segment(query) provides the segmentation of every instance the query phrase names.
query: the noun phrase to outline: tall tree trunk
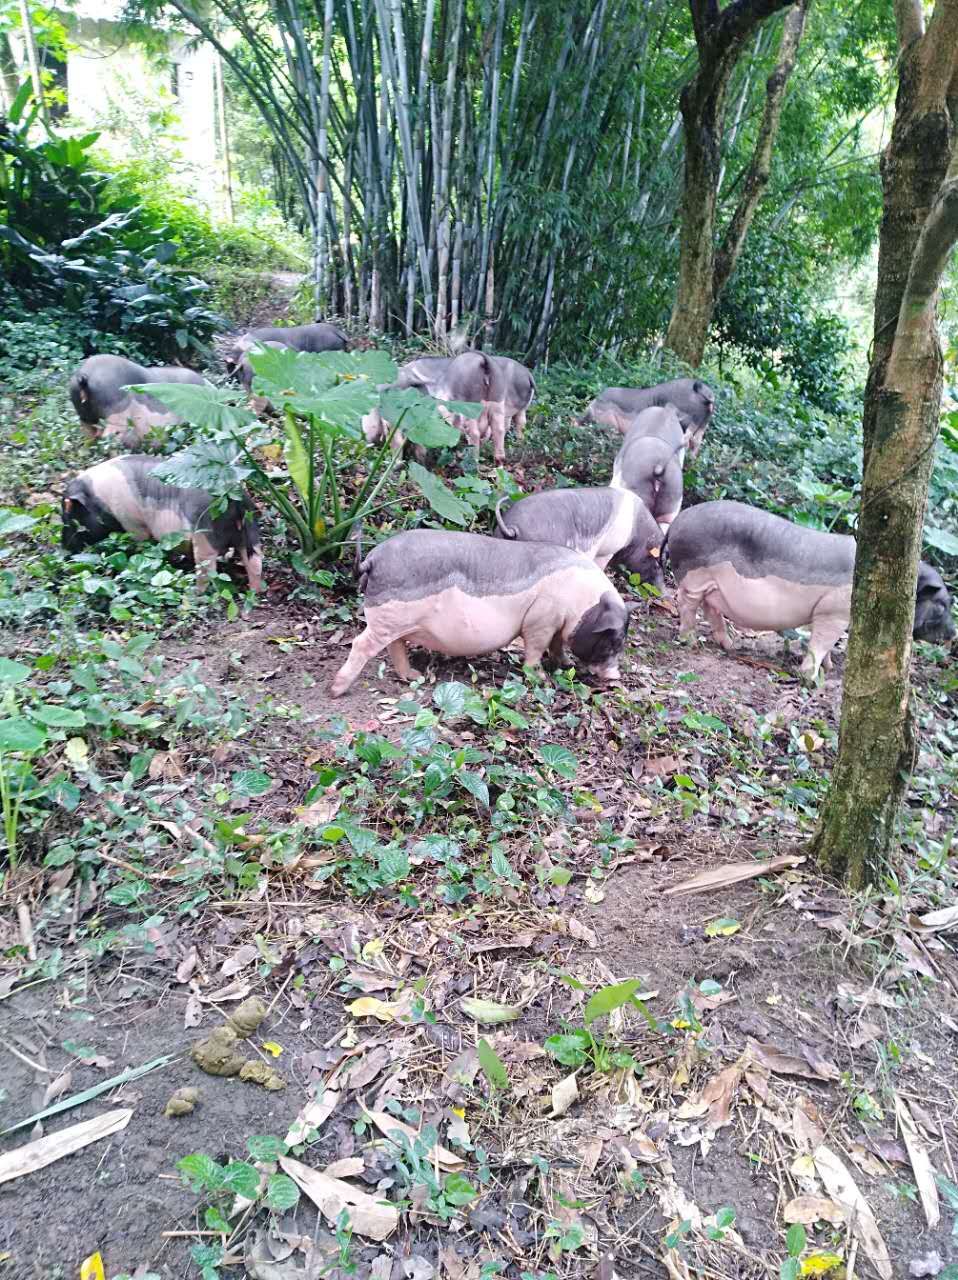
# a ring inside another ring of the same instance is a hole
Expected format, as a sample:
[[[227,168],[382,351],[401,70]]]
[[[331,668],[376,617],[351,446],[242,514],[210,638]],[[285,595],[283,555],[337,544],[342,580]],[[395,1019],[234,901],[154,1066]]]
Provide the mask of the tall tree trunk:
[[[680,103],[685,139],[685,161],[681,216],[680,258],[677,294],[664,344],[693,368],[700,365],[714,308],[715,234],[719,179],[721,168],[721,126],[725,97],[732,72],[747,40],[760,24],[777,11],[789,7],[793,0],[735,0],[719,12],[717,0],[689,0],[699,59],[697,72],[681,92]]]
[[[0,32],[0,108],[4,113],[8,113],[13,104],[19,89],[19,72],[7,32]]]
[[[716,302],[735,268],[756,211],[770,178],[771,160],[781,118],[787,84],[795,65],[811,0],[798,0],[794,8],[786,15],[775,68],[766,83],[766,100],[755,146],[740,198],[715,259],[713,283],[713,297]]]
[[[20,0],[20,16],[22,31],[28,66],[33,87],[34,96],[38,105],[44,123],[49,129],[49,117],[43,89],[38,53],[33,25],[29,7],[29,0]]]
[[[217,121],[221,151],[221,160],[224,194],[224,203],[228,220],[231,224],[235,220],[233,199],[231,165],[229,150],[229,137],[227,121],[225,90],[222,59],[218,52],[214,51],[214,84],[215,88]]]
[[[909,674],[921,534],[940,416],[942,358],[937,325],[937,302],[942,275],[958,238],[958,0],[938,0],[925,31],[921,5],[914,0],[895,0],[901,50],[895,124],[882,164],[884,211],[880,240],[873,347],[863,421],[864,473],[838,756],[813,849],[823,866],[855,888],[879,878],[894,857],[898,813],[917,750]]]

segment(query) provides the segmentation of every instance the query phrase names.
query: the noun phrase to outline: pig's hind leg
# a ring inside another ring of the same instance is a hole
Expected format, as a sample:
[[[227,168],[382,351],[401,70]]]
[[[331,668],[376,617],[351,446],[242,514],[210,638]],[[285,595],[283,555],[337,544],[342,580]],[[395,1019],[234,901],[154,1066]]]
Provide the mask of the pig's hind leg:
[[[726,618],[720,606],[719,599],[716,599],[716,593],[711,593],[704,599],[704,606],[706,618],[710,626],[713,641],[725,650],[730,652],[733,646],[727,628]]]
[[[419,677],[418,673],[410,661],[407,647],[403,639],[398,639],[388,644],[388,655],[399,678],[409,683]]]
[[[800,674],[810,683],[814,683],[820,667],[829,670],[831,663],[831,650],[847,629],[846,619],[829,616],[813,616],[811,633],[806,654],[800,669]]]

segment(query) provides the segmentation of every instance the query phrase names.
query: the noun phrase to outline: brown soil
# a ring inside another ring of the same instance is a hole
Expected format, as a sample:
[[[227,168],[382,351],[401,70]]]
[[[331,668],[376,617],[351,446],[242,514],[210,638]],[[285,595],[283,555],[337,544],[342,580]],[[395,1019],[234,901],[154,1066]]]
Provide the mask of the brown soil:
[[[109,1276],[144,1266],[166,1279],[196,1275],[185,1232],[201,1228],[204,1203],[180,1184],[174,1162],[192,1151],[242,1160],[249,1136],[284,1132],[342,1056],[334,1047],[350,1024],[358,1030],[361,1061],[387,1046],[379,1072],[345,1098],[306,1160],[316,1168],[345,1154],[366,1154],[365,1189],[401,1199],[395,1171],[353,1128],[361,1107],[393,1096],[446,1126],[452,1117],[440,1073],[477,1035],[457,1002],[466,993],[524,1006],[520,1020],[485,1030],[508,1066],[513,1093],[508,1103],[465,1104],[474,1142],[489,1151],[490,1181],[455,1236],[423,1219],[380,1247],[354,1238],[352,1258],[364,1278],[379,1254],[393,1261],[376,1276],[427,1274],[402,1269],[402,1257],[415,1254],[452,1279],[479,1280],[479,1262],[498,1258],[532,1274],[595,1275],[600,1252],[612,1252],[618,1276],[666,1276],[661,1244],[669,1220],[658,1190],[672,1178],[705,1214],[732,1205],[742,1245],[697,1241],[687,1275],[774,1275],[785,1254],[783,1208],[801,1189],[790,1123],[799,1099],[815,1104],[827,1145],[840,1154],[877,1216],[898,1276],[929,1249],[958,1264],[951,1210],[933,1232],[904,1186],[915,1183],[909,1163],[895,1163],[890,1088],[928,1114],[925,1138],[935,1168],[953,1182],[958,1090],[954,954],[935,950],[936,980],[922,979],[905,966],[889,973],[896,904],[876,902],[871,924],[805,868],[696,895],[664,897],[662,890],[706,869],[796,849],[794,834],[698,814],[682,822],[648,785],[645,762],[671,750],[652,733],[658,706],[667,725],[690,706],[733,723],[778,708],[786,719],[834,723],[839,677],[809,695],[791,677],[800,655],[784,657],[781,639],[740,640],[743,662],[706,647],[675,648],[673,619],[660,607],[636,631],[627,703],[611,701],[567,730],[588,786],[613,826],[640,843],[595,890],[587,825],[571,829],[569,885],[541,887],[526,905],[508,898],[418,915],[390,899],[361,906],[330,889],[291,879],[244,903],[210,901],[198,919],[167,909],[152,958],[138,948],[129,962],[100,961],[0,1002],[0,1043],[5,1047],[0,1124],[12,1124],[39,1108],[47,1083],[72,1063],[71,1093],[165,1052],[178,1054],[175,1063],[47,1123],[48,1134],[119,1105],[134,1109],[127,1129],[45,1169],[0,1187],[0,1256],[7,1250],[18,1274],[52,1280],[100,1249]],[[257,703],[301,708],[300,718],[273,718],[257,749],[283,761],[279,788],[262,802],[285,819],[311,782],[305,756],[332,717],[386,733],[405,686],[372,663],[345,699],[329,699],[328,682],[345,657],[353,626],[318,621],[315,610],[284,601],[281,587],[271,603],[231,627],[211,624],[182,643],[162,646],[171,670],[195,660],[207,681]],[[646,1068],[632,1094],[603,1075],[579,1073],[580,1102],[553,1121],[540,1102],[569,1069],[532,1053],[565,1020],[581,1027],[582,998],[557,976],[573,973],[588,989],[640,977],[657,1018],[676,1020],[679,995],[709,978],[730,1001],[702,1014],[704,1040],[679,1023],[675,1037],[653,1039],[635,1012],[620,1023],[619,1036]],[[281,958],[275,968],[253,964],[242,977],[274,1007],[255,1040],[279,1042],[287,1089],[279,1093],[199,1073],[186,1054],[190,1043],[218,1023],[220,1010],[205,1004],[199,1029],[184,1029],[187,987],[174,973],[192,946],[198,950],[197,989],[207,995],[226,984],[221,963],[257,934]],[[380,940],[392,971],[425,992],[438,1021],[402,1026],[352,1018],[329,958],[350,955],[350,944]],[[799,1059],[831,1063],[835,1078],[770,1074],[765,1098],[741,1084],[727,1126],[703,1143],[699,1118],[676,1115],[719,1071],[738,1060],[750,1038]],[[549,1260],[546,1227],[575,1219],[596,1244]],[[306,1201],[289,1219],[333,1258],[330,1231]],[[183,1084],[201,1087],[201,1104],[188,1117],[164,1118],[164,1101]],[[850,1142],[887,1140],[879,1172],[865,1173],[847,1154]],[[840,982],[879,993],[886,1001],[851,1014],[837,1003]],[[428,680],[470,679],[470,664],[419,655]],[[658,1152],[629,1191],[627,1146],[641,1138]],[[474,662],[483,684],[498,680],[518,658]],[[808,1227],[810,1241],[849,1252],[846,1233]],[[89,1045],[111,1065],[78,1065],[63,1041]],[[706,926],[724,917],[740,925],[734,936],[707,937]],[[51,916],[43,948],[66,942],[62,921]],[[868,1120],[852,1104],[864,1092],[885,1112]],[[6,1152],[34,1135],[23,1131],[1,1143]],[[440,1265],[439,1250],[451,1247],[463,1256]],[[857,1273],[870,1272],[861,1250]]]

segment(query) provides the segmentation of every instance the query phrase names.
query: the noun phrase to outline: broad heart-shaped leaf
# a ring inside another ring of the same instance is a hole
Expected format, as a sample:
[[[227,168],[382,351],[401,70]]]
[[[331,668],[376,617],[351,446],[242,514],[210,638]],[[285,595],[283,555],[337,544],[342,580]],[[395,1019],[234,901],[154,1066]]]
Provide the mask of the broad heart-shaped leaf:
[[[473,510],[450,490],[441,479],[416,462],[409,463],[408,474],[435,512],[444,519],[460,526],[468,525],[473,516]]]
[[[252,348],[247,355],[254,374],[253,390],[267,396],[278,407],[290,397],[297,395],[320,396],[337,382],[337,371],[330,366],[325,354],[300,353],[287,346]]]
[[[591,1037],[587,1031],[579,1031],[571,1034],[558,1034],[548,1037],[544,1043],[546,1051],[564,1065],[574,1067],[582,1066],[586,1061],[588,1050],[591,1046]]]
[[[46,740],[46,734],[37,726],[22,717],[14,717],[0,720],[0,752],[24,752],[31,753],[41,748]]]
[[[250,769],[235,772],[232,776],[232,784],[234,793],[241,796],[257,796],[265,794],[270,788],[271,780],[268,775],[258,770]]]
[[[567,779],[574,779],[578,766],[578,758],[570,751],[564,747],[552,744],[545,744],[540,749],[540,755],[544,763]]]
[[[45,725],[49,727],[83,727],[86,723],[86,717],[82,712],[62,706],[50,704],[42,704],[31,709],[31,715]]]
[[[480,1067],[492,1088],[505,1089],[509,1088],[509,1078],[505,1067],[498,1055],[485,1038],[480,1038],[477,1045],[477,1055]]]
[[[255,1199],[258,1192],[260,1177],[259,1171],[249,1163],[241,1161],[230,1161],[225,1168],[223,1175],[223,1186],[239,1195],[251,1200]]]
[[[350,353],[352,359],[352,367],[350,371],[358,375],[362,375],[375,385],[380,385],[396,381],[398,374],[397,367],[386,351],[379,349],[374,349],[362,352]]]
[[[926,527],[924,531],[924,541],[937,550],[947,555],[958,556],[958,537],[949,531],[932,527]]]
[[[287,1175],[280,1173],[275,1173],[268,1178],[265,1201],[269,1208],[279,1212],[284,1212],[296,1206],[300,1197],[300,1191],[295,1182]]]
[[[356,440],[361,438],[361,419],[378,402],[379,394],[372,384],[364,380],[357,380],[340,383],[320,396],[302,395],[285,396],[285,405],[297,413],[314,417],[322,427],[334,434],[343,435]]]
[[[236,402],[240,393],[233,389],[217,387],[207,384],[175,383],[151,383],[144,385],[133,385],[132,390],[152,396],[176,414],[183,421],[203,430],[212,431],[240,431],[256,420],[250,411]]]
[[[391,389],[383,393],[380,399],[380,411],[385,421],[398,428],[410,441],[425,448],[453,447],[460,442],[460,432],[444,420],[438,411],[438,402],[411,388],[400,389]]]
[[[187,488],[201,488],[214,497],[237,496],[245,480],[254,472],[242,459],[238,445],[231,440],[211,441],[202,440],[166,459],[152,472],[153,476],[169,484]]]
[[[0,685],[12,685],[20,683],[31,676],[31,668],[24,664],[14,660],[0,657]]]
[[[7,510],[0,510],[0,536],[23,531],[30,528],[38,522],[36,517]]]
[[[480,415],[482,411],[482,404],[478,402],[447,401],[443,403],[448,412],[458,414],[468,419],[477,419]]]
[[[585,1007],[583,1019],[587,1027],[598,1018],[604,1016],[630,1002],[635,993],[642,985],[640,979],[631,979],[624,982],[602,988],[591,997]]]
[[[275,1135],[255,1135],[247,1138],[247,1149],[252,1159],[256,1161],[274,1161],[287,1152],[287,1147],[284,1141]]]
[[[205,1153],[193,1153],[182,1158],[176,1162],[176,1167],[183,1179],[194,1192],[220,1189],[223,1184],[223,1171],[221,1166]]]
[[[433,692],[432,698],[434,703],[440,711],[449,716],[461,715],[464,711],[467,695],[469,691],[465,685],[457,681],[449,681],[438,684]]]
[[[394,884],[406,879],[410,871],[410,865],[408,855],[401,847],[386,847],[379,853],[379,873],[384,883]]]
[[[489,803],[489,793],[487,783],[478,775],[463,770],[458,776],[460,784],[478,800],[481,805],[488,807]]]

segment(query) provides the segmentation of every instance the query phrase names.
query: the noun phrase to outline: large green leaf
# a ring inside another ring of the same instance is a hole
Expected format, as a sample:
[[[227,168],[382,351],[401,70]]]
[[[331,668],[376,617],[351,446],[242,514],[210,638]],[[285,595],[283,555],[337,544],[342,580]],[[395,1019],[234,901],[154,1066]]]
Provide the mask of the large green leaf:
[[[317,396],[334,386],[337,380],[337,371],[328,364],[325,354],[301,353],[286,346],[254,348],[249,352],[249,361],[254,373],[253,390],[268,397],[277,408],[296,395]]]
[[[86,716],[80,711],[54,704],[41,704],[32,709],[31,714],[43,724],[49,727],[83,727],[86,723]]]
[[[216,441],[200,441],[165,460],[152,472],[153,476],[173,485],[204,489],[215,497],[237,494],[248,477],[253,473],[253,469],[242,460],[239,446],[231,440]]]
[[[0,721],[0,751],[32,753],[42,747],[46,739],[45,733],[37,726],[22,717],[12,717]]]
[[[438,402],[410,388],[399,390],[391,389],[383,393],[380,400],[380,411],[386,421],[399,428],[410,441],[425,448],[451,447],[459,443],[460,432],[443,419],[438,410]]]
[[[584,1010],[584,1021],[587,1027],[599,1017],[606,1015],[618,1008],[633,1001],[633,997],[643,983],[638,979],[631,979],[624,982],[602,988],[589,999]]]
[[[546,764],[562,776],[570,780],[574,778],[578,767],[578,759],[573,753],[563,746],[554,744],[545,744],[540,749],[540,756]]]
[[[397,367],[387,352],[379,349],[374,349],[362,352],[351,353],[353,361],[353,372],[363,376],[376,385],[380,385],[395,381],[398,375]]]
[[[320,396],[299,395],[287,397],[285,403],[297,413],[314,416],[335,434],[342,434],[354,439],[361,438],[360,426],[362,417],[378,402],[379,393],[372,384],[364,380],[342,382]]]
[[[32,672],[30,667],[17,661],[6,658],[0,657],[0,685],[11,685],[21,683],[30,676]]]
[[[441,479],[416,462],[409,464],[409,476],[422,493],[433,510],[442,518],[460,526],[466,526],[473,517],[474,513],[471,507],[456,496],[444,483]]]
[[[0,536],[23,531],[30,528],[38,522],[36,517],[7,510],[0,510]]]
[[[188,383],[151,383],[143,385],[134,385],[132,389],[154,397],[176,414],[181,420],[201,429],[219,431],[240,431],[256,420],[254,415],[237,401],[239,394],[235,389]]]
[[[958,537],[947,530],[930,527],[926,527],[924,531],[924,539],[926,543],[944,554],[952,556],[958,556]]]

